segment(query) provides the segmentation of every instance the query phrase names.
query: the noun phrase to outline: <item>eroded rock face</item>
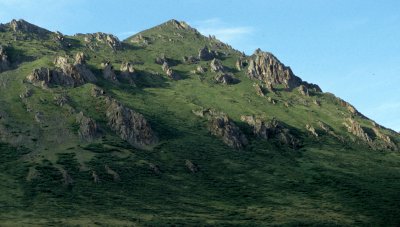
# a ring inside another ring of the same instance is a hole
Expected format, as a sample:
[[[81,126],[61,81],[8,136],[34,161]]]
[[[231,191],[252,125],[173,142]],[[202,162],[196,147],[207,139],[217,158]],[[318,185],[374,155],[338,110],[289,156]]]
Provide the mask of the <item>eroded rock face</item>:
[[[380,131],[380,129],[376,127],[372,127],[373,131],[376,136],[377,140],[375,142],[375,146],[378,148],[390,150],[398,150],[398,148],[394,142],[391,139],[388,135],[386,135]]]
[[[298,88],[299,93],[304,96],[309,96],[309,92],[307,88],[303,85],[300,85]]]
[[[222,139],[224,143],[233,148],[238,149],[242,149],[249,143],[246,137],[241,131],[234,123],[225,113],[217,111],[214,109],[206,108],[205,110],[204,108],[200,110],[191,110],[197,116],[207,118],[209,122],[209,129],[212,135],[216,136]]]
[[[370,137],[364,130],[360,124],[352,118],[347,118],[345,123],[344,124],[349,132],[351,133],[360,139],[369,144],[372,143],[372,139]]]
[[[241,120],[253,127],[253,133],[257,136],[263,139],[267,140],[272,139],[276,139],[282,144],[288,146],[293,149],[296,149],[300,147],[300,141],[291,134],[289,129],[285,128],[280,122],[275,119],[268,121],[264,121],[261,119],[251,116],[241,116]]]
[[[78,133],[80,138],[85,141],[92,141],[97,138],[99,134],[99,130],[97,125],[95,121],[92,119],[88,117],[84,116],[83,112],[81,112],[77,115],[76,120],[76,121],[79,125],[79,128]]]
[[[243,69],[246,65],[245,59],[243,59],[242,57],[240,58],[236,61],[235,66],[238,71],[242,71]]]
[[[8,25],[12,31],[16,32],[31,33],[42,35],[46,35],[50,33],[48,30],[41,28],[35,25],[31,24],[24,20],[20,19],[21,20],[12,20]]]
[[[236,125],[225,115],[226,116],[215,116],[211,117],[209,127],[210,132],[215,136],[222,138],[223,142],[229,146],[236,149],[243,149],[248,143],[248,141],[246,137]]]
[[[215,51],[211,50],[207,47],[205,47],[199,50],[198,58],[201,60],[206,61],[207,61],[211,60],[217,57],[217,53]]]
[[[270,53],[261,51],[260,49],[257,49],[249,61],[247,73],[250,78],[260,80],[266,84],[277,85],[284,85],[286,88],[291,90],[301,85],[314,90],[317,92],[321,92],[321,89],[317,85],[311,84],[304,82],[298,77],[294,75],[291,69],[280,62],[275,56]]]
[[[9,69],[10,68],[10,64],[7,53],[6,52],[4,48],[0,45],[0,73]]]
[[[265,96],[263,89],[259,84],[255,84],[254,87],[257,95],[263,97]]]
[[[110,99],[108,102],[108,107],[106,113],[108,120],[108,124],[111,129],[122,139],[126,141],[135,147],[142,149],[147,149],[155,145],[158,141],[157,137],[153,131],[150,125],[143,116],[135,111],[124,106],[116,100]]]
[[[85,64],[78,63],[72,64],[68,63],[68,59],[64,57],[57,57],[54,62],[56,68],[54,69],[42,68],[38,69],[34,69],[32,73],[26,77],[27,81],[37,86],[42,86],[40,87],[46,88],[50,85],[57,85],[70,87],[74,87],[82,85],[89,82],[96,82],[97,80],[94,74],[87,68]]]
[[[309,124],[307,124],[306,127],[307,131],[312,135],[317,138],[318,138],[319,135],[318,134],[313,126]]]
[[[95,41],[106,44],[113,49],[116,50],[122,49],[122,44],[119,40],[118,38],[113,35],[100,32],[92,34],[86,34],[85,37],[85,42],[90,43]]]
[[[240,82],[240,80],[236,78],[231,74],[227,73],[218,73],[216,77],[215,78],[216,82],[219,83],[225,84],[227,85],[236,84]]]

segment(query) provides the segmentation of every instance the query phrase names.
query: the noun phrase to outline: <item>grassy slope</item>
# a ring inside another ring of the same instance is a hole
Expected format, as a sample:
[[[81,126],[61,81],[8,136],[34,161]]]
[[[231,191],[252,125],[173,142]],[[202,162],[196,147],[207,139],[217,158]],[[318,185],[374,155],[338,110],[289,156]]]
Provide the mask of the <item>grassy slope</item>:
[[[221,49],[231,54],[222,62],[230,68],[241,81],[238,85],[226,86],[214,84],[211,73],[201,76],[188,74],[196,66],[181,64],[172,67],[185,76],[184,80],[173,82],[153,73],[161,73],[161,67],[153,63],[155,57],[162,53],[178,61],[185,55],[197,55],[197,49],[213,41],[183,30],[179,31],[186,39],[177,38],[175,29],[166,26],[142,32],[145,37],[156,37],[149,46],[143,47],[126,42],[126,50],[113,53],[104,46],[95,52],[87,50],[90,65],[96,73],[102,61],[109,60],[117,67],[123,61],[144,62],[136,65],[140,74],[137,88],[121,85],[113,85],[104,81],[98,82],[109,94],[145,115],[161,138],[161,143],[152,151],[136,150],[110,133],[92,144],[80,143],[73,128],[74,116],[68,113],[68,108],[55,106],[52,101],[55,94],[65,92],[60,88],[45,90],[32,87],[34,95],[23,102],[18,96],[28,85],[20,83],[34,67],[50,65],[55,52],[49,51],[39,42],[26,42],[30,45],[17,45],[26,56],[36,56],[38,60],[22,63],[18,69],[2,73],[0,78],[7,81],[7,86],[1,87],[0,96],[3,111],[8,113],[7,123],[22,139],[23,145],[30,149],[17,149],[1,143],[0,205],[2,209],[0,219],[4,225],[25,224],[66,224],[95,225],[101,223],[116,225],[216,224],[293,225],[305,224],[324,225],[393,225],[399,224],[400,158],[398,153],[372,151],[363,146],[355,144],[343,144],[325,135],[317,141],[305,135],[304,125],[322,120],[332,126],[338,134],[349,137],[342,124],[344,115],[349,115],[345,109],[337,105],[328,94],[309,98],[302,97],[311,104],[307,107],[296,101],[299,97],[296,92],[283,92],[268,95],[280,101],[275,105],[268,103],[266,98],[257,97],[252,86],[255,81],[249,80],[244,73],[232,70],[239,53],[226,48]],[[294,132],[303,136],[305,146],[298,152],[248,136],[251,144],[242,152],[231,150],[208,133],[205,121],[193,115],[190,111],[201,107],[212,107],[227,113],[250,135],[250,130],[240,122],[240,115],[252,114],[278,118],[293,127]],[[67,91],[72,100],[70,105],[94,119],[107,131],[102,103],[89,96],[92,85],[88,84]],[[74,180],[73,186],[64,186],[58,167],[67,170]],[[46,124],[34,122],[34,112],[26,112],[24,102],[35,111],[43,111]],[[195,174],[189,173],[184,164],[187,158],[199,165],[201,171]],[[121,182],[114,182],[104,168],[105,163],[120,174]],[[102,180],[101,184],[93,184],[90,170],[96,170]],[[25,180],[30,169],[36,169],[40,177],[29,181]],[[162,173],[158,175],[149,170],[148,163],[159,165]],[[321,108],[311,103],[317,97],[322,103]],[[290,99],[293,105],[287,109],[282,103]],[[65,51],[71,56],[82,48]],[[46,46],[55,45],[50,41],[45,41]],[[209,62],[199,62],[206,66]]]

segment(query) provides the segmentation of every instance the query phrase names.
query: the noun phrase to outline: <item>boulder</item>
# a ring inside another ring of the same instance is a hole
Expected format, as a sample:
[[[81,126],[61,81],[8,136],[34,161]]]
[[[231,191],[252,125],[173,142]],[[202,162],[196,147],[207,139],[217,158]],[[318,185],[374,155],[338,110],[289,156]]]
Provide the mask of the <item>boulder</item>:
[[[180,76],[173,71],[169,66],[167,62],[164,62],[162,66],[162,69],[170,79],[175,80],[179,80],[180,78]]]
[[[76,121],[79,125],[78,133],[80,138],[85,141],[92,141],[97,138],[99,134],[99,130],[97,125],[95,121],[92,119],[88,117],[84,116],[83,112],[81,112],[77,115],[76,120]]]
[[[217,53],[214,51],[207,48],[209,47],[203,47],[205,48],[201,48],[199,51],[198,57],[200,60],[207,61],[211,60],[217,57]]]
[[[223,66],[221,61],[218,59],[215,58],[211,61],[210,66],[211,71],[216,72],[224,72],[224,66]]]
[[[106,115],[108,119],[108,126],[122,139],[126,141],[135,147],[141,149],[145,149],[150,148],[158,143],[158,139],[150,125],[142,115],[138,113],[133,110],[126,107],[114,99],[111,99],[107,101],[108,103],[108,107],[106,111]]]
[[[240,82],[240,80],[234,77],[232,74],[228,73],[218,73],[216,77],[215,78],[216,82],[219,83],[225,84],[228,85],[232,84],[236,84]]]
[[[197,73],[202,74],[206,72],[207,70],[208,69],[199,65],[198,67],[197,65],[196,72]]]

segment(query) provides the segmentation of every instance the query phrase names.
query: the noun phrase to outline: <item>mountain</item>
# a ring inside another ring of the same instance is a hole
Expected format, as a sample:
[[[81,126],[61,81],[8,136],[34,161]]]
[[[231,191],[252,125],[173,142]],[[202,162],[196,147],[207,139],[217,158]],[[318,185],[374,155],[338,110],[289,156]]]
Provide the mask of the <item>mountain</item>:
[[[1,225],[74,225],[91,226],[102,225],[119,226],[220,225],[257,226],[274,225],[359,226],[372,225],[396,226],[400,224],[400,170],[400,134],[365,117],[350,104],[332,94],[324,92],[319,86],[303,80],[271,53],[259,50],[248,56],[213,37],[206,37],[184,22],[171,20],[121,41],[111,34],[102,33],[66,35],[41,28],[22,20],[14,20],[0,26],[0,182]]]

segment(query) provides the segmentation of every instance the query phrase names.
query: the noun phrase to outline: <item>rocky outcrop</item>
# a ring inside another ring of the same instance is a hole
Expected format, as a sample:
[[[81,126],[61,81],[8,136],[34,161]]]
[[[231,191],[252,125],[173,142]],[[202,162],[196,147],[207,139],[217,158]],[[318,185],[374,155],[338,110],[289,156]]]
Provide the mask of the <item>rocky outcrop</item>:
[[[56,105],[61,107],[69,103],[70,102],[70,98],[65,94],[61,94],[59,95],[55,95],[53,99],[55,104],[56,104]]]
[[[275,56],[270,53],[261,51],[260,49],[257,49],[250,59],[248,68],[247,73],[250,78],[260,80],[266,84],[277,85],[284,85],[287,89],[291,90],[301,85],[314,90],[317,92],[321,92],[321,89],[317,85],[311,84],[304,82],[298,77],[294,75],[291,69],[280,62]]]
[[[172,70],[169,66],[167,62],[164,62],[162,66],[162,69],[167,76],[171,79],[173,80],[177,80],[181,79],[179,75]]]
[[[211,50],[207,47],[203,47],[205,48],[201,48],[199,51],[198,57],[200,60],[207,61],[211,60],[217,57],[217,55],[216,51],[212,50]]]
[[[21,20],[14,20],[7,24],[10,29],[14,32],[18,32],[32,34],[43,35],[47,35],[51,34],[51,32],[47,30],[32,24],[31,24],[24,20],[20,19]]]
[[[219,83],[225,84],[227,85],[236,84],[240,82],[241,81],[232,75],[233,74],[227,73],[218,73],[216,77],[215,78],[216,82]]]
[[[86,34],[84,40],[85,42],[91,44],[89,43],[98,42],[103,43],[107,45],[114,50],[117,50],[122,49],[122,44],[119,40],[118,38],[113,35],[100,32],[92,34]]]
[[[263,89],[259,84],[255,84],[253,85],[255,89],[257,95],[263,97],[265,96]]]
[[[307,88],[303,85],[300,85],[298,88],[299,93],[304,96],[309,96],[309,92]]]
[[[389,150],[398,150],[398,148],[388,135],[386,135],[380,131],[380,129],[376,127],[373,127],[372,129],[376,137],[375,145],[377,148]]]
[[[199,59],[193,56],[184,56],[183,58],[183,62],[187,64],[194,64],[198,62],[199,60]]]
[[[198,166],[191,161],[189,160],[185,160],[185,165],[187,168],[191,173],[195,173],[199,171],[199,170]]]
[[[241,131],[234,123],[225,113],[217,111],[214,109],[207,108],[205,109],[203,108],[199,110],[191,110],[195,115],[201,117],[208,119],[209,129],[212,135],[216,136],[222,139],[224,143],[233,148],[238,149],[242,149],[249,143],[246,137]]]
[[[321,131],[337,139],[342,142],[344,142],[344,141],[343,137],[340,136],[336,134],[332,128],[328,125],[321,121],[318,121],[318,126]]]
[[[166,56],[164,55],[166,54],[161,54],[160,56],[156,57],[155,62],[156,64],[163,65],[164,63],[169,64],[169,62]]]
[[[274,118],[269,121],[265,121],[259,118],[251,116],[241,116],[241,120],[249,125],[253,128],[253,134],[265,140],[276,139],[282,144],[288,146],[293,149],[296,149],[300,147],[300,143],[299,139],[295,138],[285,126]]]
[[[77,62],[73,64],[68,63],[68,59],[64,57],[57,57],[54,62],[56,68],[52,69],[44,68],[34,69],[32,73],[26,77],[27,81],[37,86],[42,86],[40,87],[46,88],[52,85],[57,85],[69,87],[74,87],[82,85],[89,82],[96,82],[97,80],[93,73],[81,62]]]
[[[212,116],[210,119],[209,125],[209,129],[212,135],[222,138],[223,142],[229,146],[236,149],[243,149],[248,143],[248,141],[246,137],[236,125],[225,115],[221,116]]]
[[[136,148],[143,149],[147,149],[157,144],[158,139],[150,125],[142,115],[138,113],[133,110],[126,107],[117,101],[113,99],[109,99],[107,102],[108,106],[106,113],[108,120],[108,126],[122,139],[126,141]]]
[[[221,61],[218,59],[215,58],[211,61],[210,66],[211,71],[216,72],[224,72],[224,66],[223,66]]]
[[[109,62],[104,62],[106,63],[102,63],[102,65],[101,65],[103,69],[103,78],[110,81],[115,82],[117,82],[117,77],[114,71],[114,69],[111,63]]]
[[[91,89],[91,96],[96,98],[99,97],[103,96],[105,95],[105,91],[99,87],[95,86]]]
[[[98,183],[100,183],[100,179],[96,172],[97,171],[92,171],[92,174],[93,182],[97,184]]]
[[[307,131],[313,136],[316,138],[318,138],[319,135],[318,134],[313,126],[309,124],[305,124],[307,125],[305,126]]]
[[[99,130],[97,125],[95,121],[92,119],[88,117],[84,116],[83,112],[81,112],[77,115],[76,120],[76,121],[79,125],[78,134],[81,139],[85,141],[92,141],[97,138],[99,134]]]
[[[196,72],[197,73],[202,74],[206,72],[208,70],[206,68],[199,65],[198,67],[197,65]]]
[[[372,140],[370,137],[364,130],[362,127],[357,121],[352,118],[348,118],[347,117],[346,122],[343,123],[346,127],[349,133],[351,133],[356,136],[356,137],[369,144],[373,143],[372,142]]]
[[[134,85],[135,85],[135,82],[134,82],[136,75],[136,71],[131,62],[123,62],[121,65],[120,69],[121,73],[119,76],[121,79],[128,81],[129,84]]]
[[[0,44],[0,73],[9,69],[10,69],[10,65],[11,65],[9,60],[8,57],[7,52],[6,54],[5,48],[3,48]]]
[[[246,65],[245,59],[241,57],[242,58],[237,59],[236,64],[235,62],[235,66],[238,71],[242,71],[243,69]]]

